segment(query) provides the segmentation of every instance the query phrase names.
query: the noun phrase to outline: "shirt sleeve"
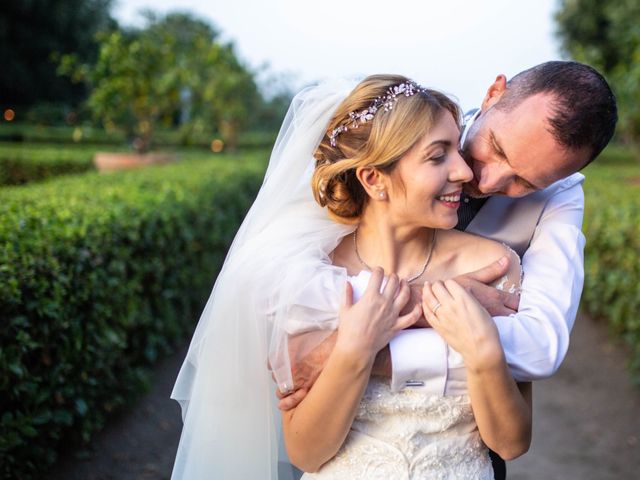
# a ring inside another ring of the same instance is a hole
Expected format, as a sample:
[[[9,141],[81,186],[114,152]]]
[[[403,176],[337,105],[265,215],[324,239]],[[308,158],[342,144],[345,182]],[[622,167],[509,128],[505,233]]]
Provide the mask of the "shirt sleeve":
[[[546,378],[554,374],[565,357],[569,342],[569,335],[576,317],[584,280],[584,252],[585,238],[581,231],[584,209],[584,194],[580,182],[558,192],[549,199],[542,213],[529,246],[522,259],[523,279],[519,310],[515,315],[494,317],[508,364],[516,380],[529,381]],[[413,329],[402,332],[390,342],[392,365],[392,388],[396,390],[409,386],[423,388],[431,393],[452,395],[464,393],[466,389],[466,373],[461,355],[446,345],[441,337],[431,329]]]
[[[420,328],[399,331],[390,342],[390,350],[392,361],[391,391],[398,391],[406,387],[419,388],[428,393],[439,395],[443,394],[447,377],[447,345],[439,334],[431,328]]]
[[[579,183],[552,196],[545,206],[529,247],[522,258],[524,275],[518,313],[505,317],[494,317],[508,364],[516,380],[529,381],[546,378],[554,374],[564,359],[569,345],[569,335],[576,317],[584,280],[584,252],[585,238],[581,230],[584,208],[584,195],[581,184]]]

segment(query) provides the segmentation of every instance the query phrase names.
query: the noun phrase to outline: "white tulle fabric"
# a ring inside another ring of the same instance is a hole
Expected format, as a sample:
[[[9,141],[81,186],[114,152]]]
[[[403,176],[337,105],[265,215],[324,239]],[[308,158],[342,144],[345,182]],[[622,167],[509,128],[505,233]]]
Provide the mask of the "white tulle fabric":
[[[337,325],[337,312],[346,281],[346,269],[332,266],[328,257],[343,236],[353,231],[353,227],[340,225],[328,219],[326,211],[317,205],[312,196],[310,181],[315,163],[312,154],[324,134],[335,109],[355,86],[355,82],[336,81],[303,90],[292,102],[274,147],[262,187],[236,236],[198,324],[171,396],[181,404],[184,424],[172,475],[173,480],[226,479],[271,480],[293,478],[279,436],[280,416],[276,408],[275,385],[268,369],[268,360],[279,385],[292,385],[287,343],[290,334],[306,331],[317,331],[308,349],[323,340]]]

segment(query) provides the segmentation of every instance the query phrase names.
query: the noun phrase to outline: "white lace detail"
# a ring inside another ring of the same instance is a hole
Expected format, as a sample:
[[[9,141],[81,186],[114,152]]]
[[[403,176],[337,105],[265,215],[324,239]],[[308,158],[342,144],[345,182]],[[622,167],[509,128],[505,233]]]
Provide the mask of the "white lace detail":
[[[521,294],[521,287],[524,276],[524,273],[521,267],[520,272],[520,286],[519,286],[511,281],[511,284],[507,285],[510,280],[508,276],[506,275],[500,278],[495,285],[495,288],[499,290],[506,291],[509,293],[514,293]],[[519,256],[508,244],[502,243],[506,250],[519,259],[521,266],[521,260]]]
[[[433,395],[426,395],[418,390],[406,389],[399,392],[391,392],[388,381],[375,377],[370,381],[359,407],[355,420],[344,444],[335,457],[324,465],[317,473],[304,475],[302,480],[416,480],[439,479],[493,479],[493,472],[487,449],[479,435],[467,395],[445,397]]]

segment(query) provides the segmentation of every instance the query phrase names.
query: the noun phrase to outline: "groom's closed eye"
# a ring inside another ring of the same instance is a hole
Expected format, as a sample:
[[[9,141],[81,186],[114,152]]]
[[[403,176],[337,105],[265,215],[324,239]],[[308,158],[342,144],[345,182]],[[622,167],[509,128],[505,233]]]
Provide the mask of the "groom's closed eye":
[[[502,148],[493,131],[491,131],[490,135],[491,141],[491,145],[495,155],[499,157],[505,162],[513,169],[513,166],[510,161],[506,154]],[[543,189],[533,184],[529,181],[523,178],[518,175],[514,175],[514,181],[519,185],[527,190],[532,191],[537,191]]]

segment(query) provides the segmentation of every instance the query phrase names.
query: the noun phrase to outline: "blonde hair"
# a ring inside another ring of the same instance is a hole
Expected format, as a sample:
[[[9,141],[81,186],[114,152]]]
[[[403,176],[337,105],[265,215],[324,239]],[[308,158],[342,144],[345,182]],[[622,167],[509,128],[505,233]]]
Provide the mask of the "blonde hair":
[[[379,110],[372,120],[341,133],[335,139],[335,147],[331,145],[330,133],[339,126],[351,124],[349,113],[361,111],[369,107],[376,98],[384,96],[390,87],[410,81],[407,77],[396,75],[372,75],[361,81],[338,107],[314,155],[316,166],[312,179],[312,188],[315,200],[322,206],[327,208],[332,218],[341,223],[357,223],[369,198],[355,174],[357,167],[375,167],[389,174],[399,159],[413,147],[434,124],[443,111],[448,112],[459,122],[460,110],[457,104],[442,93],[427,89],[408,97],[399,95],[391,111]]]

